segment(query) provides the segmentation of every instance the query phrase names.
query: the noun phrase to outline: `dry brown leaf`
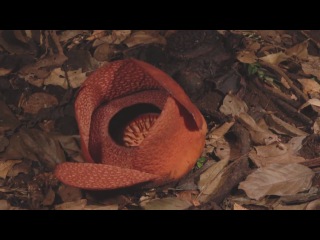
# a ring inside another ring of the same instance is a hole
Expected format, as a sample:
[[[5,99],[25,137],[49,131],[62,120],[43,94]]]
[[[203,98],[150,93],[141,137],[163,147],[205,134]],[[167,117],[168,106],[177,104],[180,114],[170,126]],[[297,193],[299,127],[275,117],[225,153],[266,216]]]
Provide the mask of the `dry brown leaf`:
[[[23,162],[20,160],[6,160],[8,161],[1,160],[0,163],[0,178],[6,179],[4,178],[6,178],[8,173],[12,168],[15,164]]]
[[[106,30],[94,30],[91,36],[89,36],[86,40],[90,41],[106,36],[107,32]]]
[[[302,69],[304,72],[304,73],[313,75],[320,79],[320,58],[318,57],[309,55],[306,62],[301,63]]]
[[[223,103],[219,110],[223,113],[223,114],[228,115],[236,116],[243,112],[247,112],[248,110],[248,108],[245,102],[240,99],[240,98],[236,96],[231,93],[230,93],[226,95],[223,101]]]
[[[301,203],[303,204],[293,205],[285,205],[279,204],[274,206],[273,209],[274,210],[305,210],[308,204],[309,203]]]
[[[68,89],[68,82],[65,76],[65,72],[60,68],[55,68],[51,73],[44,81],[44,85],[54,85],[63,87],[64,89]],[[87,78],[86,73],[82,73],[82,72],[81,68],[76,70],[70,71],[67,72],[70,86],[72,88],[77,88],[81,86],[81,85],[85,80]]]
[[[46,133],[42,131],[35,129],[26,129],[22,128],[19,132],[15,133],[10,139],[10,143],[3,155],[4,158],[9,159],[20,159],[25,158],[34,161],[40,161],[48,169],[54,169],[57,163],[61,163],[65,161],[65,156],[63,151],[58,141],[57,141],[52,138]]]
[[[39,111],[40,110],[44,108],[49,108],[58,105],[58,101],[56,97],[47,93],[39,92],[31,95],[30,97],[26,98],[25,96],[21,96],[20,103],[20,107],[22,107],[23,108],[25,113],[37,114]]]
[[[223,171],[223,169],[227,166],[229,162],[228,158],[220,160],[220,161],[209,168],[203,173],[200,175],[200,179],[198,183],[198,185],[200,192],[198,199],[201,202],[205,202],[210,195],[211,195],[218,190],[220,181]]]
[[[191,203],[195,200],[195,196],[200,192],[193,190],[187,190],[185,191],[180,191],[177,193],[176,194],[177,198],[181,199],[182,200],[187,201]]]
[[[192,206],[193,205],[189,202],[184,200],[182,200],[178,198],[170,197],[168,198],[156,199],[148,201],[141,202],[141,207],[146,210],[184,210]]]
[[[316,134],[320,134],[320,118],[318,117],[315,121],[313,127],[313,132]]]
[[[233,210],[250,210],[236,203],[234,203]]]
[[[308,56],[308,46],[309,40],[307,40],[301,43],[297,44],[294,46],[286,50],[286,53],[289,57],[294,56],[295,56],[301,59],[306,59]]]
[[[281,35],[281,30],[257,30],[256,32],[260,35],[262,39],[268,42],[275,43],[281,43],[281,38],[280,33]]]
[[[279,53],[270,54],[260,58],[259,59],[265,62],[275,65],[277,65],[282,62],[288,59],[291,56],[289,56],[282,52],[277,52]]]
[[[124,41],[124,42],[129,48],[137,45],[144,44],[156,43],[158,44],[165,45],[166,43],[166,39],[158,33],[154,33],[150,31],[145,31],[141,30],[141,31],[134,32],[131,36]]]
[[[63,202],[73,202],[78,201],[82,198],[82,194],[80,189],[69,186],[63,184],[63,185],[60,186],[57,192],[57,193],[61,198]]]
[[[60,144],[69,157],[73,158],[74,157],[79,156],[77,155],[81,154],[80,143],[80,139],[79,135],[69,135],[67,136],[59,134],[50,134],[51,137],[56,140],[59,141]]]
[[[12,72],[13,69],[8,69],[0,67],[0,76],[3,76],[7,75]]]
[[[263,145],[267,145],[271,144],[275,142],[279,142],[280,140],[277,135],[274,134],[270,131],[259,126],[252,117],[248,114],[243,112],[238,115],[238,119],[244,126],[249,131],[251,139],[255,144]]]
[[[296,194],[296,193],[308,190],[312,184],[312,179],[315,174],[312,170],[305,166],[298,164],[295,163],[291,164],[272,164],[266,167],[258,169],[247,177],[246,180],[240,183],[239,188],[245,191],[249,198],[258,200],[262,198],[267,195],[272,195],[283,196]]]
[[[305,209],[306,210],[320,210],[320,199],[315,199],[317,200],[312,201],[309,203],[307,205]]]
[[[265,118],[269,126],[269,128],[277,132],[278,133],[287,135],[292,137],[301,136],[305,136],[309,135],[305,132],[285,122],[279,118],[272,114],[268,115]]]
[[[59,36],[59,41],[62,42],[66,42],[71,39],[77,36],[78,35],[88,34],[88,31],[86,30],[64,30]]]
[[[105,61],[109,60],[110,57],[113,53],[113,49],[111,48],[109,43],[102,43],[102,44],[98,46],[94,52],[94,58],[98,60],[99,61]]]
[[[297,163],[306,161],[303,157],[295,156],[292,153],[289,148],[287,144],[277,143],[273,143],[273,144],[266,146],[258,146],[254,148],[256,149],[251,150],[249,154],[250,159],[259,167],[265,167],[275,163],[280,164],[282,164]]]
[[[20,174],[21,173],[23,173],[28,174],[31,170],[32,172],[31,168],[31,164],[33,164],[29,161],[24,161],[22,162],[17,164],[13,166],[13,168],[8,172],[7,176],[10,177],[14,177]]]
[[[257,58],[255,54],[253,52],[244,50],[245,51],[242,51],[238,52],[236,57],[238,61],[242,62],[243,63],[251,64],[257,62]]]
[[[303,88],[303,92],[306,94],[315,93],[320,93],[320,84],[318,84],[314,79],[310,79],[305,78],[301,79],[297,79],[301,84]]]
[[[102,38],[100,39],[107,43],[112,44],[119,44],[121,43],[131,35],[131,30],[112,30],[112,31],[111,35],[105,36]]]
[[[84,207],[84,210],[118,210],[119,208],[120,207],[116,204],[112,204],[112,205],[103,206],[99,205],[88,205]]]
[[[58,205],[55,206],[55,209],[58,210],[83,210],[87,204],[87,200],[85,199],[81,199],[81,200],[73,202],[66,202],[62,204]]]
[[[304,108],[310,105],[312,106],[313,110],[318,111],[316,112],[320,113],[320,99],[314,98],[310,99],[307,102],[300,106],[298,110],[300,111]]]

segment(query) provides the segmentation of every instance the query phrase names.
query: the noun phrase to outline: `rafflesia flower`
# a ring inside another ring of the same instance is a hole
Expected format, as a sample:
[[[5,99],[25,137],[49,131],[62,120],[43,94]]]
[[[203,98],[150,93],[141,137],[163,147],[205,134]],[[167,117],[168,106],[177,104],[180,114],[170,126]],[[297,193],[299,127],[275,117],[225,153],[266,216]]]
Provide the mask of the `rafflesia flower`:
[[[74,163],[68,162],[58,165],[55,171],[57,178],[68,185],[84,189],[99,190],[105,190],[126,187],[144,183],[155,186],[179,179],[192,169],[203,149],[207,127],[205,120],[199,111],[178,84],[164,72],[147,63],[132,59],[111,62],[102,67],[89,76],[80,89],[75,102],[75,112],[81,138],[81,148],[87,163]]]

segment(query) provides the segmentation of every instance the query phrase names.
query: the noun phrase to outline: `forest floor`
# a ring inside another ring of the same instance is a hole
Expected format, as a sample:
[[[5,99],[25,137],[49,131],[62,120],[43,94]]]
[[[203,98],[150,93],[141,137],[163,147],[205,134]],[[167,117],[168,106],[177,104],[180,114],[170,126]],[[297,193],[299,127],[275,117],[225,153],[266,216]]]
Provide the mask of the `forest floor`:
[[[287,31],[279,30],[234,30],[230,31],[222,30],[121,30],[11,31],[0,31],[0,209],[53,209],[60,210],[71,209],[92,210],[160,209],[271,210],[294,209],[320,209],[320,31],[294,30]],[[149,63],[164,71],[177,81],[204,116],[208,126],[205,147],[192,171],[178,181],[154,188],[130,188],[111,191],[88,191],[68,186],[60,182],[53,174],[57,164],[64,162],[85,162],[81,152],[79,131],[75,117],[74,103],[79,87],[94,70],[109,62],[128,58],[135,58]]]

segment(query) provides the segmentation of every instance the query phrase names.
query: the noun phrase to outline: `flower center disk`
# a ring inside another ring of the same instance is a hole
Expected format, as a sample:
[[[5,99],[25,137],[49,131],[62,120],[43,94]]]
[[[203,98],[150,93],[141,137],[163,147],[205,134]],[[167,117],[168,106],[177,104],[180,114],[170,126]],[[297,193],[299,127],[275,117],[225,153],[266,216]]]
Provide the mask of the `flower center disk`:
[[[155,113],[146,113],[148,114],[143,114],[139,116],[130,122],[125,128],[123,132],[123,141],[124,145],[128,147],[139,146],[148,134],[150,129],[154,124],[158,118],[159,114]]]

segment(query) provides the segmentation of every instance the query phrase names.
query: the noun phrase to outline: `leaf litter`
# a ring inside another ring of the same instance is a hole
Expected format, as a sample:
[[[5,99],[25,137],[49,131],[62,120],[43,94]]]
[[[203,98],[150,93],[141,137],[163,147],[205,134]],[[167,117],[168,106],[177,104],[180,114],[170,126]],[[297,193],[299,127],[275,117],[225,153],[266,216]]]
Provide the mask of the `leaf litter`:
[[[317,209],[319,205],[319,196],[311,190],[318,185],[320,163],[319,156],[319,100],[320,95],[319,56],[309,49],[319,47],[316,31],[295,31],[273,30],[230,31],[224,30],[215,31],[215,40],[209,43],[204,39],[213,31],[147,30],[13,30],[0,31],[0,193],[0,209],[67,209],[90,210],[144,209],[215,209],[219,208],[239,210],[256,209]],[[135,192],[125,191],[118,193],[102,193],[98,196],[79,189],[72,188],[59,183],[52,173],[57,164],[66,161],[83,162],[77,130],[74,119],[73,102],[79,87],[91,72],[107,62],[132,56],[160,67],[166,72],[177,79],[206,118],[209,128],[204,149],[194,169],[177,183],[172,183],[156,189]],[[194,92],[187,89],[194,89],[195,79],[200,87]],[[226,63],[233,73],[225,73]],[[224,204],[231,199],[232,203],[228,207]],[[196,78],[188,78],[189,73]],[[299,34],[305,38],[296,38]],[[73,128],[73,131],[62,131]]]

